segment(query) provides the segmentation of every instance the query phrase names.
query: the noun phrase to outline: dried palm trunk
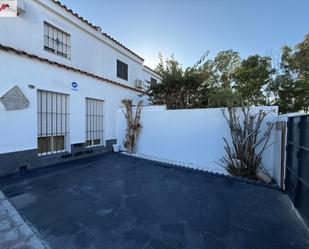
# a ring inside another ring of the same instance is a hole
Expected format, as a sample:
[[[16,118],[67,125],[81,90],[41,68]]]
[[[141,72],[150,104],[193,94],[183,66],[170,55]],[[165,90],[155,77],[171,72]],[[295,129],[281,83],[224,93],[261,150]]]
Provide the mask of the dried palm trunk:
[[[261,166],[262,156],[264,152],[271,144],[268,144],[272,129],[274,125],[273,123],[267,123],[267,129],[260,137],[261,130],[261,126],[265,118],[270,112],[267,112],[260,110],[258,114],[250,114],[250,108],[243,105],[241,109],[243,117],[243,121],[240,121],[240,117],[236,115],[237,108],[233,107],[228,107],[228,116],[223,109],[223,114],[229,126],[232,140],[232,145],[229,144],[226,138],[224,138],[226,155],[221,159],[221,165],[232,175],[245,177],[253,179],[257,179],[257,169]],[[262,146],[258,150],[257,149],[258,146]]]
[[[133,111],[133,107],[132,100],[128,99],[125,99],[121,101],[124,104],[125,108],[124,114],[126,119],[127,125],[125,138],[124,142],[124,146],[127,150],[127,152],[131,154],[135,152],[135,148],[138,136],[142,127],[140,119],[141,119],[141,113],[143,101],[142,100],[138,102],[136,109],[135,115],[134,117]]]

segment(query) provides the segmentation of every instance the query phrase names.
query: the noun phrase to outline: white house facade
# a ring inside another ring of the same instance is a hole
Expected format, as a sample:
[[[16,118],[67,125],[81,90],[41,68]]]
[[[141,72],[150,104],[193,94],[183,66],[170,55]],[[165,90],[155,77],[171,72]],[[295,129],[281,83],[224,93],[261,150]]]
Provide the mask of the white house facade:
[[[147,101],[144,90],[149,82],[160,82],[160,76],[142,63],[145,61],[139,56],[114,39],[102,32],[100,28],[90,23],[57,1],[51,0],[24,0],[19,7],[19,13],[17,17],[10,17],[0,18],[0,161],[0,175],[11,174],[25,168],[29,169],[106,152],[111,150],[112,144],[116,143],[116,113],[122,99],[129,98],[136,101],[142,98]]]

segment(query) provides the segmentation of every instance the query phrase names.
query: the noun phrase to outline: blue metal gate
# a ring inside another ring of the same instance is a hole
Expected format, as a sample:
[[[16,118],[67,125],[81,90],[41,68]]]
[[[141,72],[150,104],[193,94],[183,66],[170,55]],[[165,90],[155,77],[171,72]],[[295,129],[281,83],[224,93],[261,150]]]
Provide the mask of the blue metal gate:
[[[288,121],[287,151],[286,170],[286,175],[285,182],[286,190],[291,199],[295,206],[306,222],[309,226],[309,115],[302,116],[290,117]]]

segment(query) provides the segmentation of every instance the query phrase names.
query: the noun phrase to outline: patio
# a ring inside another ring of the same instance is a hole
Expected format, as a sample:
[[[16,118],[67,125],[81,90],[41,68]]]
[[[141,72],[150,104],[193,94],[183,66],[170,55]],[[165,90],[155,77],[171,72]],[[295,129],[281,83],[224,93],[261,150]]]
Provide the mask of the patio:
[[[110,154],[102,156],[79,160],[0,179],[0,187],[24,219],[28,221],[42,235],[52,248],[136,248],[156,249],[170,248],[181,249],[186,248],[229,249],[252,249],[287,248],[304,249],[309,248],[308,233],[293,209],[287,196],[279,190],[257,184],[249,183],[232,178],[194,171],[186,171],[154,162],[119,154]]]

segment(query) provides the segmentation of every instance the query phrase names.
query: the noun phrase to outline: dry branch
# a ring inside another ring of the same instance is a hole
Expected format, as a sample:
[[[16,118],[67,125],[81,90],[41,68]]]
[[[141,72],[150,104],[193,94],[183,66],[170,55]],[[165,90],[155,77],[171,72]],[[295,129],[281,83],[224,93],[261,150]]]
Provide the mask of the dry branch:
[[[125,137],[123,145],[127,150],[127,152],[131,154],[135,152],[135,148],[138,136],[142,127],[141,122],[141,113],[143,101],[141,99],[138,103],[136,109],[135,115],[134,117],[133,110],[133,105],[132,100],[128,99],[123,99],[121,104],[124,104],[125,108],[124,114],[126,119],[127,125]]]

